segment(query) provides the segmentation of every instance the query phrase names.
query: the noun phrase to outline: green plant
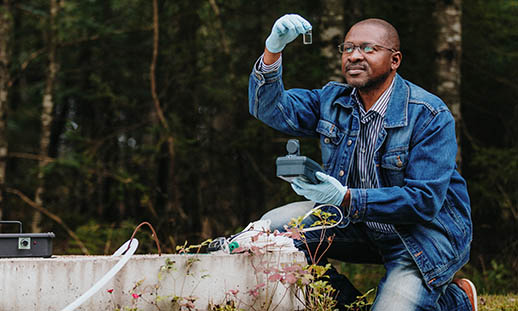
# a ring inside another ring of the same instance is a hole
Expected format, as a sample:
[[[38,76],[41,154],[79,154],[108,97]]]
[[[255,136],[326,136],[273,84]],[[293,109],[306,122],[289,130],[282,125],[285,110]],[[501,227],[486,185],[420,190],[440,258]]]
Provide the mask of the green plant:
[[[183,245],[180,245],[176,246],[176,251],[180,254],[192,253],[192,250],[195,250],[195,253],[198,254],[201,250],[202,248],[206,246],[211,242],[212,242],[212,239],[208,239],[197,245],[188,245],[188,243],[186,240]]]
[[[459,273],[457,277],[466,277],[473,281],[477,288],[477,292],[486,294],[489,293],[498,294],[511,293],[515,292],[518,284],[518,282],[513,274],[512,267],[506,265],[502,262],[492,259],[489,265],[483,264],[480,270],[476,268],[471,264],[466,265]]]
[[[314,311],[334,310],[337,304],[336,298],[337,292],[327,280],[326,272],[331,268],[330,262],[324,266],[318,264],[331,245],[334,239],[334,235],[325,238],[325,232],[327,227],[334,225],[336,222],[333,218],[337,215],[322,211],[320,208],[313,213],[318,219],[309,227],[322,226],[320,241],[312,254],[309,246],[306,241],[302,222],[302,218],[293,219],[290,223],[290,228],[287,230],[291,233],[291,237],[301,240],[305,245],[309,255],[311,263],[302,269],[305,273],[299,276],[299,282],[297,282],[298,287],[305,293],[304,301],[305,309]],[[351,311],[359,311],[368,310],[372,305],[367,298],[375,289],[371,289],[363,295],[358,297],[354,303],[344,306]],[[325,247],[318,257],[319,251],[321,247]],[[326,241],[326,246],[323,245]]]
[[[337,222],[332,218],[336,215],[318,209],[312,213],[319,219],[310,225],[309,227],[322,226],[319,243],[312,253],[304,234],[304,225],[301,218],[294,219],[290,222],[288,232],[290,232],[292,238],[301,240],[305,245],[309,255],[311,263],[304,267],[304,272],[299,278],[301,282],[297,282],[298,288],[304,293],[304,297],[298,297],[300,301],[304,304],[306,310],[330,311],[334,309],[337,303],[336,298],[336,291],[326,279],[327,277],[326,273],[331,267],[330,263],[324,266],[318,264],[331,245],[334,239],[334,235],[330,236],[326,239],[326,228],[335,224]],[[318,258],[316,257],[324,242],[328,244],[320,254]]]
[[[518,294],[514,294],[500,295],[483,295],[479,296],[479,311],[518,311]]]
[[[208,307],[210,311],[240,311],[245,309],[238,308],[237,304],[235,300],[235,297],[239,291],[233,290],[226,292],[224,302],[220,304],[215,304],[211,302]]]
[[[325,232],[326,228],[336,223],[333,219],[333,214],[318,210],[313,214],[319,219],[309,227],[322,226],[320,242],[312,254],[305,238],[304,229],[301,218],[292,220],[284,233],[277,232],[261,231],[250,237],[252,242],[257,241],[261,237],[265,243],[258,247],[252,243],[246,247],[240,247],[234,251],[242,252],[248,255],[256,278],[256,284],[250,288],[244,290],[232,289],[227,291],[223,300],[219,303],[209,302],[208,309],[212,311],[236,311],[241,310],[264,311],[274,311],[278,309],[286,295],[290,293],[309,311],[334,311],[337,304],[336,297],[337,292],[328,281],[327,271],[331,268],[331,264],[318,265],[322,258],[333,242],[334,236],[326,237]],[[196,256],[186,258],[182,271],[185,271],[178,288],[175,281],[172,294],[160,295],[159,290],[166,275],[170,275],[180,270],[177,262],[168,257],[158,271],[158,283],[150,287],[142,288],[143,280],[137,282],[129,292],[133,299],[131,305],[123,307],[115,306],[115,310],[123,311],[138,310],[139,303],[145,303],[153,306],[158,310],[164,310],[187,311],[195,309],[195,303],[198,298],[193,295],[197,286],[191,289],[191,293],[186,296],[184,286],[188,277],[198,281],[198,285],[209,274],[203,273],[199,274],[194,273],[196,263],[201,260]],[[271,250],[275,245],[274,238],[278,235],[300,240],[305,244],[310,254],[310,263],[305,265],[298,263],[289,263],[281,262],[280,252]],[[181,255],[193,251],[199,253],[201,248],[207,245],[212,240],[208,240],[200,244],[188,246],[187,242],[176,248]],[[351,306],[346,306],[352,311],[358,311],[369,305],[365,300],[370,291]]]
[[[188,311],[195,310],[195,303],[199,297],[192,295],[196,289],[197,285],[191,290],[190,294],[184,296],[184,287],[188,277],[198,281],[198,285],[202,279],[209,277],[205,272],[198,276],[193,273],[193,266],[200,260],[196,257],[191,257],[186,260],[184,267],[185,271],[185,277],[183,277],[178,290],[175,288],[172,294],[164,295],[160,295],[159,290],[164,279],[165,275],[171,274],[176,271],[178,271],[177,262],[167,257],[163,266],[161,266],[158,272],[158,282],[154,286],[142,288],[143,280],[138,281],[129,292],[132,298],[131,306],[114,306],[114,311],[137,311],[140,303],[152,305],[157,310]],[[115,290],[111,289],[107,291],[111,294]]]
[[[274,258],[278,254],[270,251],[270,247],[275,245],[274,241],[269,242],[269,238],[279,235],[303,241],[309,247],[305,241],[302,217],[292,220],[284,233],[259,231],[256,235],[251,237],[251,241],[257,241],[262,235],[267,241],[264,246],[241,247],[233,251],[245,252],[251,256],[251,264],[257,278],[255,286],[243,292],[236,289],[228,291],[223,302],[218,304],[210,304],[211,310],[241,310],[239,306],[244,306],[248,310],[272,311],[277,309],[283,300],[274,303],[274,295],[281,289],[283,298],[290,292],[303,304],[305,310],[324,311],[334,310],[336,303],[336,292],[327,280],[326,272],[330,269],[331,265],[322,266],[318,263],[333,241],[333,237],[325,238],[325,228],[337,223],[333,220],[333,214],[318,210],[313,213],[318,219],[310,227],[322,226],[324,229],[321,235],[321,242],[318,246],[315,254],[311,254],[311,263],[304,266],[297,263],[279,263],[280,257]],[[242,295],[253,298],[251,302],[245,302]],[[324,251],[316,255],[320,247],[325,247]],[[265,298],[260,301],[258,297]]]
[[[372,292],[373,293],[376,291],[373,289],[371,289],[361,296],[357,297],[356,301],[348,305],[345,305],[345,309],[346,307],[348,311],[367,311],[371,309],[372,304],[368,299],[368,298]]]

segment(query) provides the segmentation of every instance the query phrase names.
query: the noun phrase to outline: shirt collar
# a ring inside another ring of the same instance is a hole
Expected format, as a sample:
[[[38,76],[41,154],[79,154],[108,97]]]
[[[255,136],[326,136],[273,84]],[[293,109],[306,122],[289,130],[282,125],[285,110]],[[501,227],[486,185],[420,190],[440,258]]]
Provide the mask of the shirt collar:
[[[356,105],[358,106],[360,114],[362,117],[372,113],[376,113],[383,117],[384,117],[387,109],[388,104],[394,85],[395,79],[393,79],[390,85],[382,94],[377,100],[374,104],[369,111],[365,111],[360,99],[357,88],[354,88],[351,93],[351,97],[353,98]]]

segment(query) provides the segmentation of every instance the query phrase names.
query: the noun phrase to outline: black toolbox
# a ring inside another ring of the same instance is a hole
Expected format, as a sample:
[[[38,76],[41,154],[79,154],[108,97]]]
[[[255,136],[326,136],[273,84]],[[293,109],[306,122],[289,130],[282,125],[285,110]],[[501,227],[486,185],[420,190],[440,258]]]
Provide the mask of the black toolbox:
[[[15,224],[19,225],[19,233],[0,233],[0,258],[29,257],[52,257],[52,240],[55,236],[55,234],[51,232],[43,233],[22,233],[22,223],[19,221],[0,221],[0,225],[10,225]]]

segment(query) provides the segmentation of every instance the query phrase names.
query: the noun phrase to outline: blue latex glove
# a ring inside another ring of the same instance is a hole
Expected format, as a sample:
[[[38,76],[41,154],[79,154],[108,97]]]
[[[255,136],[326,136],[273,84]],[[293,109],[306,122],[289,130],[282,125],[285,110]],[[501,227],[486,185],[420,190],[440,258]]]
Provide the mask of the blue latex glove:
[[[338,180],[333,177],[322,172],[317,172],[315,177],[322,182],[318,184],[313,184],[304,180],[303,178],[298,177],[293,180],[291,184],[294,191],[299,195],[301,195],[310,200],[318,203],[327,204],[332,204],[338,206],[341,204],[347,191],[347,186],[343,186]]]
[[[287,44],[291,42],[300,34],[306,33],[309,30],[313,28],[310,23],[299,15],[295,14],[287,14],[278,19],[274,24],[272,28],[272,32],[266,40],[266,47],[270,52],[275,53],[281,52]]]

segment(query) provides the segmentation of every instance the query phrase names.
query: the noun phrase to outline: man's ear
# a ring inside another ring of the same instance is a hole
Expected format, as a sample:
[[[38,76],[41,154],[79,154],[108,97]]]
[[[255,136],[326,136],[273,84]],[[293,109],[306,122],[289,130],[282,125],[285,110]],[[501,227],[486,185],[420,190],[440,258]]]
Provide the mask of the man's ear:
[[[394,52],[391,57],[391,66],[392,70],[397,70],[399,67],[401,63],[402,59],[402,53],[399,51],[395,52]]]

